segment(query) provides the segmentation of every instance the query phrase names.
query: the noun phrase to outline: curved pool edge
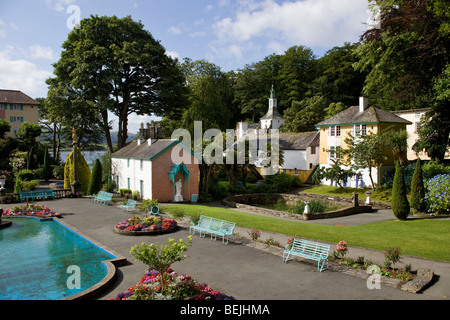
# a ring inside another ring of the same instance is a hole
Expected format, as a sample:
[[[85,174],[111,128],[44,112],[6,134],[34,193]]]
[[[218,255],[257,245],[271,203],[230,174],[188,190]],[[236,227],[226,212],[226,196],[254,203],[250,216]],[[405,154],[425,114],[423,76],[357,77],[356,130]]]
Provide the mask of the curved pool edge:
[[[99,243],[98,242],[82,232],[78,229],[63,221],[59,218],[53,218],[53,220],[84,238],[91,243],[115,257],[115,258],[102,261],[102,262],[107,268],[107,274],[101,281],[87,289],[83,291],[73,295],[60,299],[61,300],[86,300],[94,298],[104,291],[112,286],[116,278],[117,267],[123,266],[128,263],[127,258],[117,253],[113,250]]]
[[[107,268],[107,274],[103,279],[94,285],[80,292],[70,296],[59,299],[59,301],[88,300],[96,297],[104,291],[105,291],[112,286],[116,278],[117,268],[126,265],[128,262],[127,258],[119,254],[113,250],[101,244],[84,233],[75,227],[65,222],[61,221],[61,217],[47,217],[43,218],[32,216],[8,216],[8,218],[29,218],[44,221],[52,220],[58,223],[62,226],[77,234],[79,236],[90,242],[102,250],[115,257],[116,258],[101,261]]]

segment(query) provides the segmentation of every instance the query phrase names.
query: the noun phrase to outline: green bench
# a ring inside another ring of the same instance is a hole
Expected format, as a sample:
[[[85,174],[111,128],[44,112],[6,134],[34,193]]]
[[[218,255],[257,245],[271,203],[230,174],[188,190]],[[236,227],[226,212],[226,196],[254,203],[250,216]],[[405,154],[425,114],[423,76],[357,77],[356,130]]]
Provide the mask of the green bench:
[[[21,191],[20,194],[20,201],[22,202],[26,200],[27,199],[31,199],[32,202],[36,199],[40,199],[45,200],[46,198],[50,198],[55,199],[55,192],[52,190],[33,190],[29,191]]]
[[[137,202],[138,201],[129,199],[126,204],[122,204],[120,205],[120,209],[125,211],[130,212],[134,210],[137,204]]]
[[[97,203],[104,204],[102,205],[107,205],[112,202],[113,194],[104,191],[100,191],[96,196],[94,196],[92,200]]]
[[[217,236],[222,236],[222,243],[228,244],[230,239],[232,242],[235,225],[235,223],[206,216],[202,215],[196,226],[192,221],[190,227],[190,233],[195,235],[195,230],[199,232],[200,237],[205,237],[208,232],[211,236],[211,240],[215,241]],[[224,242],[226,238],[226,243]]]
[[[295,256],[312,260],[317,261],[317,265],[319,272],[328,269],[328,258],[330,247],[330,245],[324,244],[303,239],[299,239],[295,238],[292,244],[287,244],[284,251],[283,256],[283,261],[286,262],[293,260],[294,256]]]

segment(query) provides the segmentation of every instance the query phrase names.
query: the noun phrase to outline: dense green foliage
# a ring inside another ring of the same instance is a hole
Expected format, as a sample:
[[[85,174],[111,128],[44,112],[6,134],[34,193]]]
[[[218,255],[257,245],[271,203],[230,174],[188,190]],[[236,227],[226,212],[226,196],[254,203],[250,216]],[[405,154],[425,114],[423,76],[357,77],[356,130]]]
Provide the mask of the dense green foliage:
[[[87,193],[89,195],[93,195],[98,193],[101,189],[103,184],[102,181],[102,175],[103,177],[102,171],[102,167],[101,163],[99,159],[96,159],[93,167],[90,181]]]
[[[77,148],[78,176],[78,180],[81,184],[81,189],[83,194],[87,194],[88,189],[91,177],[91,172],[90,168],[81,152],[79,148]],[[74,180],[73,161],[73,150],[67,157],[64,169],[64,189],[71,189],[72,184]]]
[[[425,212],[426,208],[425,195],[425,190],[423,181],[421,161],[420,158],[416,161],[415,169],[412,180],[411,185],[411,191],[410,204],[412,209],[416,212]]]
[[[406,220],[410,212],[410,207],[409,202],[407,198],[407,194],[404,179],[402,166],[400,166],[398,160],[396,163],[396,170],[393,183],[392,194],[391,208],[396,218],[400,220]]]

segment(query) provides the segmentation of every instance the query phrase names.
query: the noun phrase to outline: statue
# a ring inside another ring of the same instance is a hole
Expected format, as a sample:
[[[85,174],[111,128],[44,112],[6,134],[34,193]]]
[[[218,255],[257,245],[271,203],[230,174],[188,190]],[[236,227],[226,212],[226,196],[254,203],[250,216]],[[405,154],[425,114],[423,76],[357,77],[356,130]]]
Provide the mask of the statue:
[[[182,191],[182,183],[180,178],[175,184],[176,190],[176,192],[174,200],[176,202],[181,202],[183,201],[183,197],[181,193]]]

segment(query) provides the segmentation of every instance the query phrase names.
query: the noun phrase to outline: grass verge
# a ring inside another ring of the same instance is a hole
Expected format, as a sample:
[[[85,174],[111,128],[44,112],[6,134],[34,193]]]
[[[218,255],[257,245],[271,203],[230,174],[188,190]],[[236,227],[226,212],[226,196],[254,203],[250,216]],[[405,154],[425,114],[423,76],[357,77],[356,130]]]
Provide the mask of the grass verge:
[[[447,247],[450,242],[450,220],[426,219],[413,219],[405,221],[395,220],[356,226],[335,226],[312,224],[302,222],[291,221],[245,213],[225,208],[213,207],[202,205],[175,205],[163,207],[163,210],[169,212],[174,209],[181,209],[187,215],[199,212],[204,215],[235,222],[238,226],[285,234],[292,236],[297,236],[336,243],[343,239],[350,245],[385,251],[388,247],[401,247],[402,254],[444,261],[450,261],[450,252]]]

